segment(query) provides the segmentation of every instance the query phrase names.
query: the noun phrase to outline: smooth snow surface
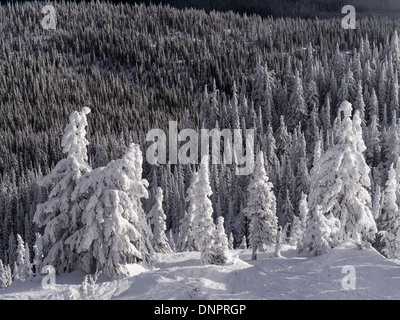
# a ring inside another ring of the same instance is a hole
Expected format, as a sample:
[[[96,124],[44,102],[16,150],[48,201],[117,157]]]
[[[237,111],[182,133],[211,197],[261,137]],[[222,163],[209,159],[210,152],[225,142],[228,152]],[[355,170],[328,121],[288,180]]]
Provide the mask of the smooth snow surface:
[[[386,259],[373,249],[369,248],[358,249],[353,241],[346,241],[326,254],[315,257],[302,257],[297,255],[294,246],[282,245],[282,258],[275,258],[273,252],[274,246],[269,247],[267,252],[258,253],[258,261],[251,260],[251,249],[231,251],[235,262],[226,266],[202,265],[199,252],[157,254],[154,269],[148,270],[139,265],[131,265],[134,276],[120,280],[108,280],[102,274],[95,286],[95,298],[100,299],[202,299],[206,300],[225,299],[392,299],[400,299],[400,264]],[[81,298],[78,289],[85,275],[81,272],[74,272],[57,277],[54,289],[41,289],[42,276],[26,282],[14,282],[9,288],[0,290],[0,299],[62,299]],[[347,274],[342,272],[342,267],[348,265],[354,266],[356,274],[355,290],[343,290],[341,281]]]

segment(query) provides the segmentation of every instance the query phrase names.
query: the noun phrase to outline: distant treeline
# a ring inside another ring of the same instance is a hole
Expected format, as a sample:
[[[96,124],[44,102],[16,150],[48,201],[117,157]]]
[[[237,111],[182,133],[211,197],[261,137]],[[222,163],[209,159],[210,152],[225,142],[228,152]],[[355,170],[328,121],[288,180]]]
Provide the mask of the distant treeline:
[[[159,4],[168,5],[180,9],[203,9],[208,13],[214,10],[224,12],[232,11],[236,13],[251,15],[256,14],[262,17],[273,17],[328,18],[341,16],[341,10],[344,5],[353,5],[358,13],[366,13],[370,16],[376,13],[377,15],[385,14],[394,17],[394,15],[400,13],[400,1],[396,0],[383,0],[379,1],[373,0],[246,0],[248,1],[240,0],[109,0],[107,1],[98,1],[105,3],[122,3],[129,4],[142,3],[147,5],[154,4]],[[0,1],[0,3],[13,3],[17,2],[21,3],[27,1],[17,1]],[[93,1],[64,1],[67,2],[95,2]],[[47,1],[37,1],[45,3]]]
[[[276,17],[325,18],[336,17],[340,16],[342,7],[346,5],[353,5],[358,13],[381,14],[391,14],[400,13],[400,1],[396,0],[384,0],[380,1],[372,0],[246,0],[173,0],[126,0],[124,1],[114,0],[110,2],[119,3],[117,2],[130,3],[159,4],[168,5],[181,9],[187,8],[204,9],[207,13],[214,10],[223,12],[232,11],[236,13],[249,15],[256,14],[262,17]]]

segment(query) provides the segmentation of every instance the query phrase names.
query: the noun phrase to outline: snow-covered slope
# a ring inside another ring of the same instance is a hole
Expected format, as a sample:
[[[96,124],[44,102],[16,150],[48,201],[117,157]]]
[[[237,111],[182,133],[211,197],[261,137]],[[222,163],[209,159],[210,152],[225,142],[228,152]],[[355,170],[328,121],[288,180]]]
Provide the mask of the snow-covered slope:
[[[200,254],[196,252],[166,254],[157,256],[157,261],[153,270],[147,270],[138,265],[132,266],[132,270],[136,275],[126,279],[109,281],[100,276],[95,288],[96,297],[102,299],[203,299],[207,300],[224,299],[400,299],[400,264],[386,259],[373,249],[369,248],[358,249],[353,242],[347,240],[327,254],[316,257],[299,257],[292,246],[283,246],[282,258],[274,258],[272,246],[267,252],[259,253],[257,261],[251,261],[251,250],[240,250],[232,251],[234,257],[232,265],[223,266],[201,265]],[[0,299],[61,299],[82,298],[79,288],[84,276],[82,272],[74,272],[57,277],[57,283],[54,289],[41,289],[41,276],[25,283],[14,282],[11,287],[0,291]],[[354,266],[355,276],[355,290],[343,290],[342,281],[347,274],[342,272],[343,266]]]

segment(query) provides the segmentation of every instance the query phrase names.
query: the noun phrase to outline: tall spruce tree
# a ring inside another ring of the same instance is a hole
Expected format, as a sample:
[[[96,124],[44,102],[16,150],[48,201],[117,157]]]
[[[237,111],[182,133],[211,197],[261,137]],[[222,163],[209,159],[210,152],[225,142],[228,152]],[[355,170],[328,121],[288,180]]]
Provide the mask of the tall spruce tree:
[[[162,207],[163,195],[161,187],[157,187],[155,194],[155,203],[150,211],[147,216],[150,220],[151,224],[153,227],[153,235],[152,244],[155,251],[161,253],[169,253],[172,251],[169,245],[167,236],[166,235],[166,226],[165,222],[166,218]]]
[[[33,220],[39,227],[43,227],[44,231],[37,244],[39,249],[44,256],[43,261],[43,265],[51,265],[56,269],[57,273],[61,273],[74,270],[78,258],[74,251],[65,242],[70,235],[74,233],[80,224],[81,212],[74,212],[74,208],[75,202],[72,198],[72,194],[75,188],[80,182],[81,177],[91,171],[91,169],[87,162],[88,158],[87,153],[87,145],[89,144],[86,138],[87,115],[91,110],[85,106],[80,112],[75,111],[70,115],[61,144],[67,157],[58,162],[49,174],[38,181],[39,185],[45,187],[52,187],[48,200],[43,203],[38,205]]]
[[[330,147],[315,161],[311,176],[311,185],[309,199],[310,211],[314,214],[320,213],[326,216],[331,215],[340,220],[341,226],[340,239],[352,238],[356,241],[374,239],[377,228],[371,212],[372,201],[369,193],[370,183],[369,173],[370,169],[366,163],[363,154],[366,148],[362,137],[361,120],[357,110],[351,120],[352,107],[350,103],[346,101],[341,104],[336,122],[337,127],[334,145]]]
[[[263,153],[259,152],[257,156],[256,164],[252,179],[249,184],[248,189],[248,194],[247,205],[244,210],[245,215],[250,219],[250,238],[252,250],[252,259],[257,260],[257,250],[264,251],[264,245],[269,245],[274,243],[277,228],[276,205],[276,201],[275,196],[272,190],[273,186],[268,177],[264,167],[264,160]]]
[[[145,214],[141,204],[141,199],[147,197],[147,191],[148,181],[141,178],[142,172],[142,155],[138,145],[131,144],[123,158],[111,161],[106,167],[97,168],[83,177],[73,194],[73,199],[84,198],[77,205],[83,209],[81,228],[69,237],[66,241],[70,248],[79,255],[79,265],[85,272],[90,273],[96,271],[101,271],[109,277],[116,277],[130,275],[129,264],[142,262],[148,265],[152,263],[153,250]]]

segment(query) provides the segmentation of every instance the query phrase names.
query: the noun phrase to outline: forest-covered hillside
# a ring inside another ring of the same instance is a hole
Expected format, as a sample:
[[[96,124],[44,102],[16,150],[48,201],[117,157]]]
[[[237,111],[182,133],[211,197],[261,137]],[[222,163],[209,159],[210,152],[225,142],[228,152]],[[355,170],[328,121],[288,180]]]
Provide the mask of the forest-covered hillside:
[[[392,15],[400,12],[400,4],[395,0],[384,0],[380,1],[368,0],[281,0],[270,0],[266,1],[254,0],[245,1],[239,0],[220,0],[216,1],[204,0],[156,0],[152,1],[146,0],[136,1],[136,2],[148,4],[168,4],[177,8],[190,8],[203,9],[207,12],[214,11],[232,11],[237,13],[250,15],[255,14],[265,17],[271,16],[276,17],[323,18],[330,18],[340,16],[341,10],[345,5],[353,5],[358,13],[373,15],[388,14]]]
[[[41,25],[43,3],[27,2],[2,5],[0,9],[1,24],[0,45],[0,234],[0,259],[7,262],[13,261],[16,235],[20,235],[32,250],[39,227],[32,222],[37,205],[46,199],[49,189],[38,187],[36,180],[51,171],[62,157],[61,139],[70,114],[87,106],[92,110],[88,118],[88,162],[93,169],[104,166],[111,160],[121,158],[131,141],[139,143],[144,155],[147,145],[144,139],[148,130],[156,127],[167,130],[168,120],[179,121],[179,128],[222,128],[237,129],[254,128],[256,132],[255,146],[265,154],[265,164],[276,198],[278,221],[290,235],[291,224],[300,213],[302,193],[309,194],[316,144],[322,153],[338,141],[339,118],[335,121],[341,103],[347,99],[360,114],[363,138],[367,149],[363,154],[371,171],[368,175],[371,182],[366,188],[371,198],[370,208],[378,219],[391,164],[400,171],[395,162],[399,154],[399,94],[400,44],[397,32],[400,22],[386,17],[358,19],[355,31],[341,28],[341,17],[325,19],[280,18],[243,15],[236,13],[174,8],[170,6],[119,4],[99,2],[55,2],[57,25],[55,30],[44,30]],[[211,178],[213,217],[224,216],[226,232],[234,236],[234,245],[238,246],[248,235],[249,220],[244,214],[250,177],[235,175],[231,166],[211,166]],[[152,166],[143,161],[143,176],[149,179],[151,188],[159,185],[164,192],[163,209],[167,218],[167,229],[177,236],[180,222],[187,210],[186,194],[195,166],[172,165]],[[290,11],[285,7],[289,1],[279,1],[274,16]],[[148,213],[155,198],[151,197],[143,203]],[[329,6],[314,3],[328,12]],[[215,8],[225,5],[222,1],[215,3]]]

